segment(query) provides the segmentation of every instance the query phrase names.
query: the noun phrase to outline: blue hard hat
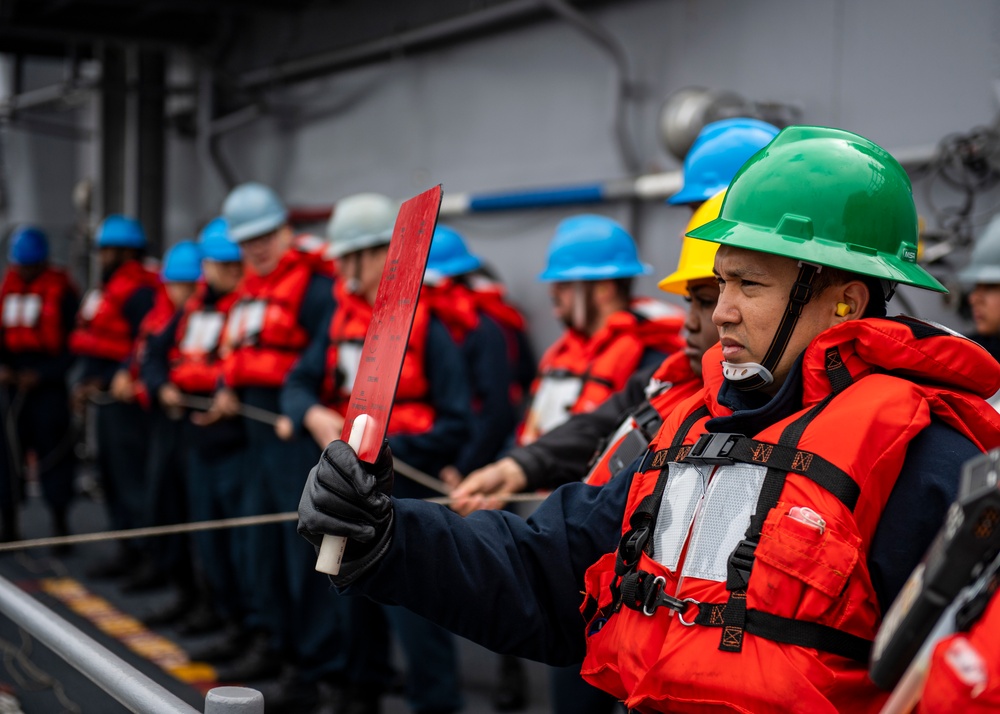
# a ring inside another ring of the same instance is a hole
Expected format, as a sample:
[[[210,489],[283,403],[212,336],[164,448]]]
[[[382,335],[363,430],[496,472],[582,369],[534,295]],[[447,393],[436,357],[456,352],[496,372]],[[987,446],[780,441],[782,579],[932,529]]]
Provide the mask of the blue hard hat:
[[[217,217],[205,225],[199,236],[201,250],[203,258],[219,262],[239,262],[241,258],[241,251],[239,247],[231,238],[227,221],[222,217]]]
[[[181,240],[168,250],[165,255],[161,272],[161,279],[165,282],[194,282],[200,279],[202,273],[201,268],[202,253],[197,243],[190,240]]]
[[[667,202],[675,205],[705,201],[720,191],[727,188],[736,174],[748,159],[769,143],[779,132],[778,128],[766,122],[748,118],[732,118],[709,123],[701,131],[685,158],[683,168],[683,186],[680,191],[668,198]]]
[[[238,243],[265,235],[279,228],[287,222],[288,213],[284,204],[272,189],[260,183],[248,182],[235,187],[225,199],[222,210],[222,215],[229,223],[230,238]]]
[[[483,261],[470,253],[461,235],[454,230],[446,226],[438,225],[435,230],[430,248],[426,270],[448,277],[465,274],[481,267]]]
[[[652,272],[651,266],[639,260],[635,243],[629,233],[616,222],[606,217],[597,215],[579,215],[564,220],[559,224],[549,246],[546,269],[538,276],[541,281],[582,281],[624,278]]]
[[[118,214],[110,214],[98,226],[96,237],[96,243],[98,247],[118,247],[140,249],[146,248],[146,237],[142,225],[134,218]]]
[[[11,236],[8,258],[10,263],[14,265],[27,266],[36,265],[47,261],[49,252],[47,239],[45,233],[35,226],[23,226],[16,229]]]

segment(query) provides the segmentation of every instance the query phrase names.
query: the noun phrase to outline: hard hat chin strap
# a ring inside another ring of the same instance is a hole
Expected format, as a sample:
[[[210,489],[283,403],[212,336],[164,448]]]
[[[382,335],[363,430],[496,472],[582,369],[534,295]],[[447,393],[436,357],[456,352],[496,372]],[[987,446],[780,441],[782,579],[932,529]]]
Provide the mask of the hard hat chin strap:
[[[766,354],[760,363],[737,363],[723,362],[723,372],[726,379],[732,381],[735,387],[741,391],[753,391],[773,382],[773,371],[780,360],[789,342],[802,311],[812,297],[814,279],[823,267],[799,261],[799,275],[792,287],[784,313]]]

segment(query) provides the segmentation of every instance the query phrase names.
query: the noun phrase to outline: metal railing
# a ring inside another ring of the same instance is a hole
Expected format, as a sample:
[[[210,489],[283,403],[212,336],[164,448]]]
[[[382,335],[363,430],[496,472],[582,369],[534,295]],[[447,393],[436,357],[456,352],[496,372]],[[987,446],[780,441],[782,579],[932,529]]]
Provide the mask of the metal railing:
[[[0,612],[34,637],[129,710],[140,714],[201,714],[198,710],[126,662],[5,578],[0,577]],[[264,697],[256,690],[239,687],[219,687],[209,691],[206,698],[204,714],[264,714]]]

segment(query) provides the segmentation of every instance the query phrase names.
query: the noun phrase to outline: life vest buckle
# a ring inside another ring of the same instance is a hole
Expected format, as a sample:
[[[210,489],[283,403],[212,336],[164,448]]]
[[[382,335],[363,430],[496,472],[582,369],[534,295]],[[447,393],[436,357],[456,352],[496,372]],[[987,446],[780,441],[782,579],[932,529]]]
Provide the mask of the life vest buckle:
[[[647,588],[643,602],[642,613],[651,618],[659,607],[666,607],[679,613],[683,612],[687,606],[687,601],[668,595],[663,591],[667,580],[662,576],[656,576],[651,585]]]
[[[742,578],[742,583],[741,587],[746,587],[746,583],[748,582],[755,558],[755,551],[758,544],[757,542],[744,539],[738,544],[729,557],[728,564],[731,571],[736,571]]]
[[[623,536],[619,549],[624,564],[627,569],[631,569],[638,562],[639,556],[646,544],[650,535],[650,529],[647,527],[640,527],[631,530]]]
[[[684,457],[683,461],[696,464],[728,465],[734,463],[734,459],[730,458],[729,455],[740,440],[745,438],[743,434],[727,433],[703,433],[692,447],[689,453]]]

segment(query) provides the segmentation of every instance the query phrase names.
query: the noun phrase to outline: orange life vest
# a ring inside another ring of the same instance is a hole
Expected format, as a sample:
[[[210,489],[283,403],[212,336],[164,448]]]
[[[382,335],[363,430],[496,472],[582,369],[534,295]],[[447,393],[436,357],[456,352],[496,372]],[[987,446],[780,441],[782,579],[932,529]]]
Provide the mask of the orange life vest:
[[[145,408],[149,408],[152,403],[148,390],[140,378],[140,366],[146,358],[146,351],[149,338],[160,333],[165,329],[176,312],[176,308],[170,299],[165,287],[160,284],[155,295],[153,307],[144,317],[139,326],[138,334],[133,347],[132,359],[129,365],[129,371],[134,381],[135,393],[137,402]]]
[[[314,260],[292,248],[284,254],[275,270],[263,277],[247,271],[236,289],[234,301],[229,310],[220,351],[223,356],[222,370],[225,382],[229,387],[279,387],[309,341],[309,334],[298,322],[299,310],[314,271]]]
[[[852,320],[827,330],[810,343],[802,359],[803,410],[751,436],[704,434],[707,419],[731,413],[715,400],[721,385],[721,347],[713,347],[704,357],[705,390],[677,407],[666,419],[630,489],[619,551],[605,556],[586,573],[587,655],[581,672],[586,680],[618,697],[638,712],[875,712],[887,697],[867,677],[868,652],[881,617],[866,559],[878,521],[904,461],[909,442],[929,424],[932,414],[985,450],[1000,445],[1000,417],[982,399],[1000,388],[1000,367],[987,353],[969,340],[909,318]]]
[[[1000,598],[995,593],[981,617],[967,632],[956,633],[944,639],[935,646],[921,699],[917,709],[918,714],[951,714],[956,711],[965,714],[984,714],[1000,711],[1000,639],[996,636],[1000,628]]]
[[[701,377],[692,371],[689,357],[683,352],[676,352],[666,359],[653,374],[647,387],[649,398],[626,417],[608,441],[608,445],[597,458],[585,481],[596,486],[604,485],[625,466],[629,464],[645,450],[650,436],[654,435],[662,424],[663,419],[673,411],[678,405],[703,389]],[[630,441],[634,441],[634,448],[628,448]]]
[[[334,288],[337,305],[330,327],[325,374],[321,389],[321,402],[342,415],[346,414],[350,396],[359,367],[364,340],[372,318],[372,307],[362,298],[346,291],[341,280]],[[421,299],[418,304],[405,354],[395,399],[387,430],[388,435],[425,433],[433,427],[435,412],[429,397],[429,386],[424,363],[426,342],[431,314]]]
[[[208,306],[205,301],[208,290],[207,284],[200,283],[195,293],[184,305],[182,314],[178,322],[173,343],[168,354],[169,380],[184,393],[200,394],[213,393],[217,388],[222,372],[218,351],[227,314],[236,297],[235,291],[218,298],[214,304]]]
[[[479,320],[472,294],[466,287],[445,278],[435,284],[424,284],[421,288],[419,303],[424,306],[445,325],[456,344],[462,344],[469,332],[477,327]]]
[[[85,297],[77,315],[77,325],[70,337],[70,350],[77,355],[119,361],[123,361],[131,354],[135,337],[129,324],[123,313],[123,307],[136,291],[146,287],[157,288],[160,284],[159,274],[145,267],[139,260],[129,260],[122,264],[112,275],[102,290],[92,290]]]
[[[523,315],[512,305],[506,301],[505,292],[503,285],[481,276],[474,276],[470,282],[472,297],[474,301],[476,310],[490,316],[502,326],[521,333],[526,330],[526,321]]]
[[[308,258],[312,264],[314,273],[334,278],[338,275],[338,265],[337,260],[329,254],[330,244],[321,238],[312,234],[303,233],[293,236],[293,248]]]
[[[621,389],[638,367],[646,349],[653,349],[669,354],[684,346],[680,333],[685,317],[681,309],[657,301],[639,298],[628,309],[613,313],[593,336],[589,338],[576,330],[568,329],[544,354],[539,364],[538,375],[532,388],[532,403],[519,433],[519,444],[526,445],[563,423],[573,414],[593,411],[612,394]]]
[[[0,307],[3,316],[0,322],[3,350],[13,353],[42,353],[52,355],[60,353],[65,347],[69,326],[63,324],[62,305],[68,291],[75,293],[75,288],[64,270],[47,266],[33,281],[27,284],[16,270],[9,267],[0,287]]]

